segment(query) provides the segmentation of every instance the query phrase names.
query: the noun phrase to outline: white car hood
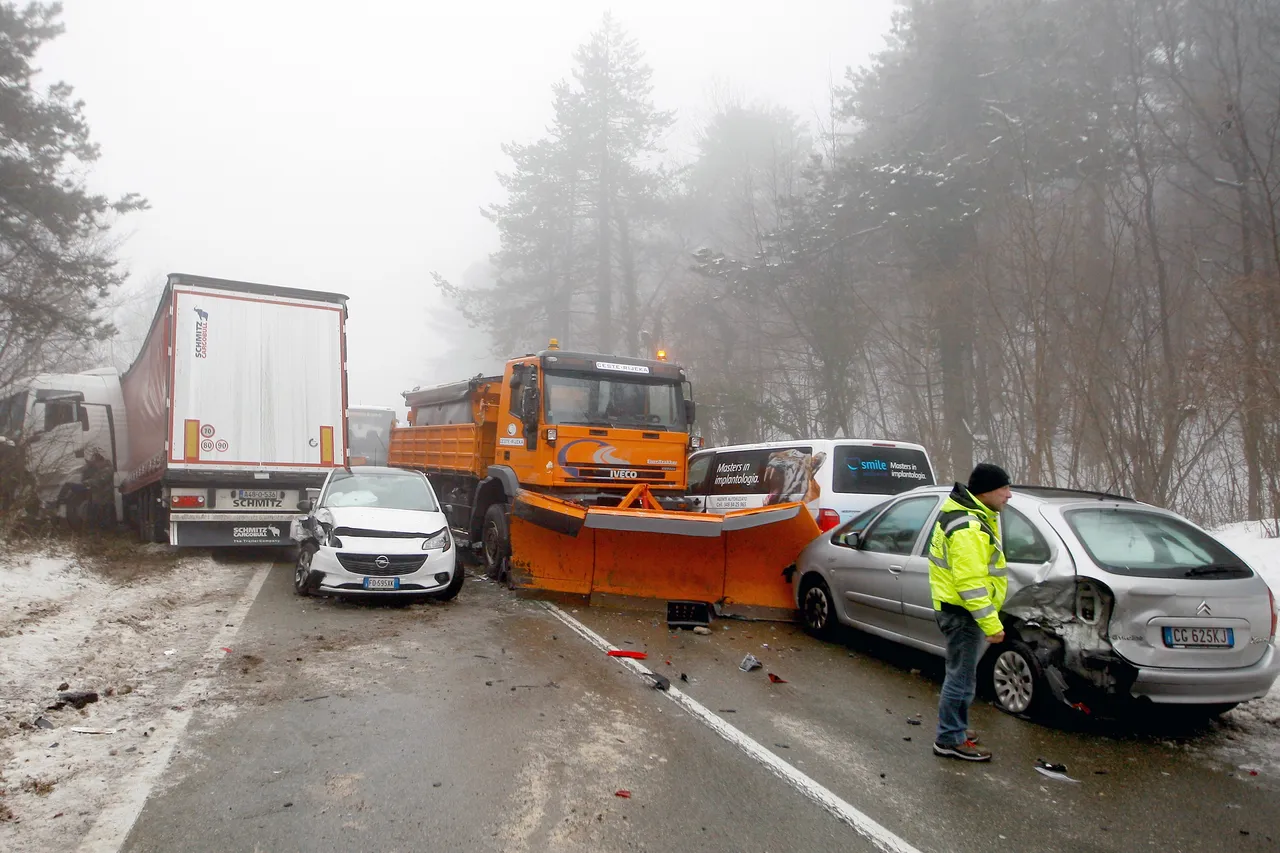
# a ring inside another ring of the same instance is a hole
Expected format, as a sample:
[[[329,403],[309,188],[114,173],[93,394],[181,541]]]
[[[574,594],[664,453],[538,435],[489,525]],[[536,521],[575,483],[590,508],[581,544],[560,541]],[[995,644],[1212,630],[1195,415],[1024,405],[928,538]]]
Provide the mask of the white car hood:
[[[324,514],[328,515],[333,527],[394,533],[430,535],[438,532],[448,524],[443,513],[368,507],[323,507],[316,515],[325,522]]]

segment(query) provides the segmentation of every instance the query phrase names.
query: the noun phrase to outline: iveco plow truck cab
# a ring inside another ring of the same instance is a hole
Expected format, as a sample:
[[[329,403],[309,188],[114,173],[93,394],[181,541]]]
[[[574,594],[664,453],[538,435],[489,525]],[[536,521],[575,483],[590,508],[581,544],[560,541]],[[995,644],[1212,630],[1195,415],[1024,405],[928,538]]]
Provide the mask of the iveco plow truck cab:
[[[524,487],[553,491],[557,496],[589,505],[613,506],[637,483],[647,483],[660,500],[669,496],[673,506],[681,499],[693,406],[682,368],[671,363],[564,352],[554,349],[511,363],[505,376],[498,416],[502,429],[498,440],[500,464],[510,467]]]
[[[554,340],[546,351],[507,362],[502,376],[480,376],[470,380],[405,393],[412,426],[392,430],[390,465],[425,471],[440,496],[457,536],[482,545],[485,562],[491,573],[499,574],[510,551],[509,524],[511,507],[521,490],[541,493],[588,506],[617,506],[633,487],[645,483],[661,503],[678,509],[684,497],[690,426],[695,409],[683,369],[665,361],[562,351]]]

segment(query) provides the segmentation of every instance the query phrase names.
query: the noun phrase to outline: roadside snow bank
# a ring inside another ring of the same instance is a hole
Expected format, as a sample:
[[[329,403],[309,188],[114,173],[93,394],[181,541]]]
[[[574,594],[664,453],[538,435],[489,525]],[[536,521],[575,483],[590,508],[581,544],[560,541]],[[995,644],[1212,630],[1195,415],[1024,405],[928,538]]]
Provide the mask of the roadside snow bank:
[[[1230,731],[1234,730],[1246,736],[1244,743],[1236,744],[1230,751],[1236,759],[1235,764],[1243,768],[1258,760],[1274,772],[1280,772],[1280,681],[1263,699],[1246,703],[1223,717],[1223,727]],[[1277,529],[1276,522],[1249,521],[1228,525],[1212,532],[1225,544],[1248,562],[1267,582],[1274,594],[1280,597],[1280,538],[1271,538],[1271,532]]]
[[[1280,596],[1280,538],[1271,538],[1271,532],[1276,530],[1278,523],[1250,521],[1228,525],[1213,531],[1220,540],[1248,562],[1258,572],[1264,577],[1274,593]]]
[[[190,680],[202,669],[201,658],[228,618],[227,614],[259,564],[216,564],[208,556],[110,542],[95,555],[8,552],[0,562],[0,765],[0,851],[41,851],[74,848],[101,811],[120,797],[115,785],[158,752],[150,736]],[[71,691],[96,691],[99,699],[79,710],[69,706],[52,709],[64,682]]]

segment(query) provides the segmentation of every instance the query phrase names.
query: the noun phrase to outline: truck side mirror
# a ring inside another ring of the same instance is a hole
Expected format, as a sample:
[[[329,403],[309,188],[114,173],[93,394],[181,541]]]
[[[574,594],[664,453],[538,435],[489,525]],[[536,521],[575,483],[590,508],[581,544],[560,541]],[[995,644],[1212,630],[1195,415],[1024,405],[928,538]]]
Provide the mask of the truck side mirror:
[[[686,424],[691,427],[694,425],[696,418],[696,403],[692,400],[685,400],[685,416]]]

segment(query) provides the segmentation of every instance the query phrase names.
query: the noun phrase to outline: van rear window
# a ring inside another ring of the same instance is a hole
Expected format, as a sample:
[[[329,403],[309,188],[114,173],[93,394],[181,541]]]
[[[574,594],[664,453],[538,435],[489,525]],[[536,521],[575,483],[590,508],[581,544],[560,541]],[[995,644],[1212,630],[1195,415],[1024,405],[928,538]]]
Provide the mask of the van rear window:
[[[917,487],[936,484],[933,473],[926,456],[922,451],[916,449],[849,445],[836,446],[834,453],[833,490],[837,493],[894,495]]]

